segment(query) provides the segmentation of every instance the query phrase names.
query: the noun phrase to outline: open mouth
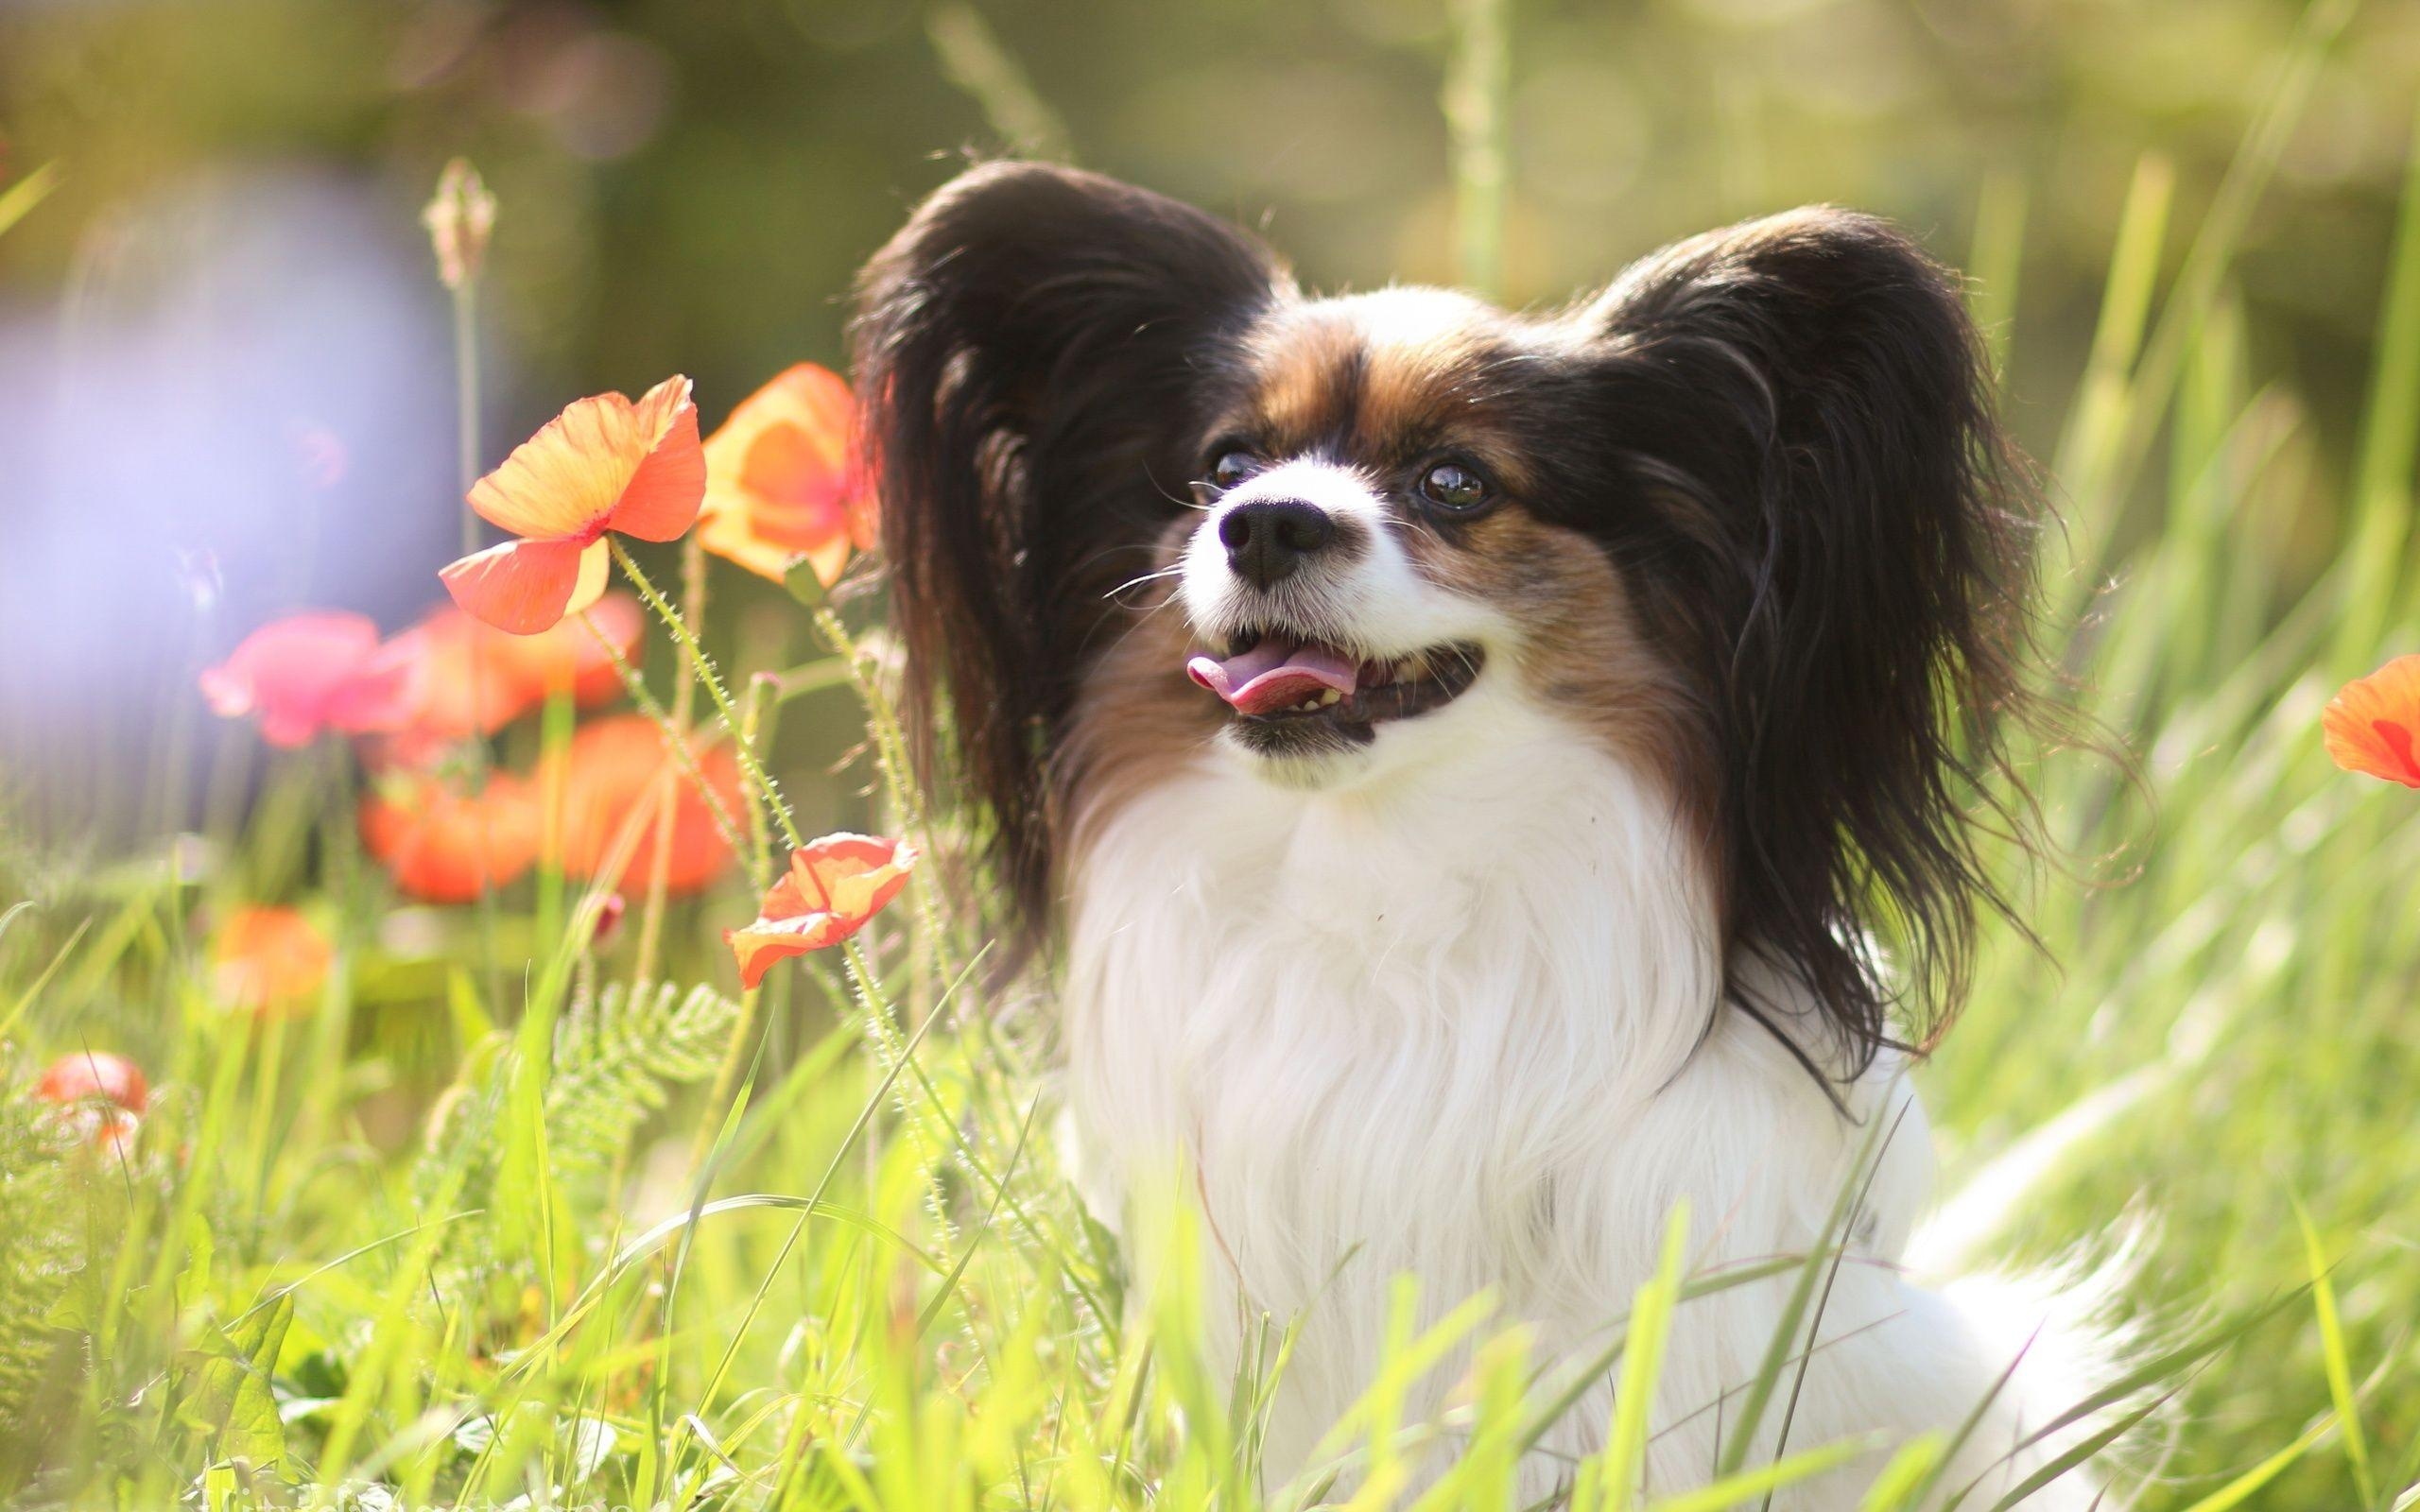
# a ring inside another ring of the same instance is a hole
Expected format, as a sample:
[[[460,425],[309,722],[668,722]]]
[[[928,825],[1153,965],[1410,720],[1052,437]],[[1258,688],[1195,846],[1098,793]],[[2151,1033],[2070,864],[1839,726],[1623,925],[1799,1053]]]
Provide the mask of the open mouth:
[[[1197,654],[1185,667],[1192,680],[1219,696],[1234,710],[1239,726],[1269,730],[1324,729],[1366,741],[1374,725],[1426,713],[1453,700],[1473,684],[1484,662],[1484,650],[1473,643],[1448,643],[1392,659],[1368,659],[1330,644],[1301,640],[1284,632],[1253,630],[1234,637],[1226,655]]]

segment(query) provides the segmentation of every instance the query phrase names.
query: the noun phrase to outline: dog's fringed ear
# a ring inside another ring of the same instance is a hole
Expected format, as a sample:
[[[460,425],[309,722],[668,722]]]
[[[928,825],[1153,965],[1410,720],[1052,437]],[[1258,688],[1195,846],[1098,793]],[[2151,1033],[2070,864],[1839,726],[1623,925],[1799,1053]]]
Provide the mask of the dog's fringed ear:
[[[1839,1034],[1840,1070],[1861,1071],[1880,1046],[1902,1042],[1891,1021],[1894,1004],[1907,1008],[1909,1039],[1928,1043],[1963,996],[1978,906],[2007,911],[1975,848],[1969,812],[1979,804],[2021,832],[2024,802],[2005,755],[2009,719],[2034,716],[2025,686],[2035,508],[2027,466],[1996,427],[1987,360],[1953,279],[1902,234],[1872,217],[1819,207],[1755,221],[1681,243],[1634,266],[1581,316],[1599,346],[1603,424],[1683,578],[1653,609],[1683,634],[1718,725],[1723,769],[1712,797],[1724,852],[1725,945],[1809,991]],[[1895,974],[1877,956],[1876,933],[1899,944]]]
[[[1090,173],[1037,163],[995,163],[975,167],[933,194],[860,275],[852,336],[867,459],[879,474],[882,544],[908,662],[905,715],[926,784],[970,795],[991,812],[990,850],[1030,941],[1046,922],[1053,861],[1044,751],[1070,711],[1084,654],[1110,610],[1109,593],[1140,571],[1135,555],[1180,508],[1197,463],[1185,427],[1201,352],[1288,287],[1266,249],[1239,230],[1176,201]],[[944,697],[953,715],[956,765],[937,749],[936,722]]]

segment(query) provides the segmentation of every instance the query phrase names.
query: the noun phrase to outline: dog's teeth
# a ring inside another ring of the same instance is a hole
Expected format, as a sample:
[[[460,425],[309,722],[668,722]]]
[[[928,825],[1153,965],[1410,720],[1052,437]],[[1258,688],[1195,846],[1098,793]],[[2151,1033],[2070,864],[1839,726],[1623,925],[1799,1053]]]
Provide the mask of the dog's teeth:
[[[1341,701],[1342,695],[1338,690],[1331,688],[1326,690],[1317,702],[1322,707],[1331,707]]]
[[[1425,652],[1417,652],[1405,658],[1397,664],[1395,681],[1415,681],[1425,679],[1429,674],[1428,661]]]

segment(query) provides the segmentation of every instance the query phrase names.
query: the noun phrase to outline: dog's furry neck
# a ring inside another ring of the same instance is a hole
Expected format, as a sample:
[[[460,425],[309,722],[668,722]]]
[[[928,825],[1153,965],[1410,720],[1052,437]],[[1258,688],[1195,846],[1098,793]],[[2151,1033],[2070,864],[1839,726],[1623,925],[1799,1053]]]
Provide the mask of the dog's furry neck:
[[[1283,1320],[1330,1292],[1293,1366],[1309,1397],[1341,1395],[1378,1349],[1387,1274],[1412,1270],[1440,1307],[1492,1286],[1519,1313],[1549,1308],[1565,1327],[1623,1301],[1603,1289],[1638,1271],[1570,1252],[1571,1242],[1653,1246],[1670,1193],[1634,1189],[1613,1168],[1636,1162],[1635,1120],[1703,1041],[1722,987],[1706,871],[1668,799],[1613,758],[1510,700],[1484,713],[1490,737],[1345,792],[1285,792],[1207,756],[1093,827],[1074,877],[1068,1032],[1074,1104],[1095,1200],[1115,1212],[1147,1173],[1181,1162],[1201,1192],[1225,1275],[1246,1308]],[[1349,1255],[1355,1280],[1328,1287]]]

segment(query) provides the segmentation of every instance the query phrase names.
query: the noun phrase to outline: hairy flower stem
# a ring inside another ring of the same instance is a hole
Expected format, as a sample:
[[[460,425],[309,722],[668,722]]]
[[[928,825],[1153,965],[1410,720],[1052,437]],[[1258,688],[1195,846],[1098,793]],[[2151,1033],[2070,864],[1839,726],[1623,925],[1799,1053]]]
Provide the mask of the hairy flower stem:
[[[453,313],[452,330],[457,383],[458,472],[460,551],[466,557],[480,550],[480,523],[468,499],[479,476],[481,388],[476,346],[476,272],[463,269],[459,277],[446,277]],[[490,1010],[501,1009],[504,987],[498,948],[496,905],[485,858],[494,853],[487,805],[481,805],[479,841],[482,850],[478,893],[479,928]],[[481,723],[488,706],[491,674],[485,657],[473,656],[470,668],[475,716],[467,744],[475,789],[484,789],[492,761],[487,733]]]
[[[608,536],[611,551],[625,574],[685,653],[698,682],[705,688],[731,740],[746,782],[764,798],[792,849],[803,847],[806,842],[786,801],[741,734],[742,723],[713,662],[690,633],[680,612],[659,593],[617,537]],[[735,850],[742,849],[734,831],[733,843]]]
[[[929,856],[935,853],[923,799],[908,756],[904,728],[890,696],[838,615],[826,604],[814,610],[814,625],[834,651],[867,713],[876,762],[903,832]],[[915,889],[918,923],[916,954],[910,965],[915,1003],[928,1007],[938,978],[938,954],[947,938],[942,917],[928,887]]]
[[[648,883],[635,956],[633,988],[653,980],[666,900],[678,793],[667,786],[658,803]],[[698,651],[704,627],[706,598],[704,557],[699,535],[693,532],[683,541],[682,617],[690,656],[687,672],[675,684],[670,724],[684,747],[692,718]]]
[[[700,1112],[700,1121],[693,1142],[691,1164],[695,1169],[704,1162],[736,1088],[757,1023],[762,987],[744,989],[724,1055]],[[772,880],[771,847],[765,795],[752,784],[745,795],[751,846],[748,853],[752,886],[760,894],[769,887]],[[752,747],[760,739],[771,742],[770,718],[777,717],[779,705],[771,679],[760,676],[750,683],[743,721],[742,739]]]
[[[937,1146],[945,1143],[928,1134],[927,1125],[911,1099],[908,1077],[900,1074],[909,1052],[873,965],[859,940],[852,936],[841,945],[851,985],[886,1073],[890,1074],[894,1106],[914,1144],[928,1211],[944,1244],[955,1244],[957,1228],[950,1220],[941,1180]],[[939,1108],[939,1096],[926,1089]]]

